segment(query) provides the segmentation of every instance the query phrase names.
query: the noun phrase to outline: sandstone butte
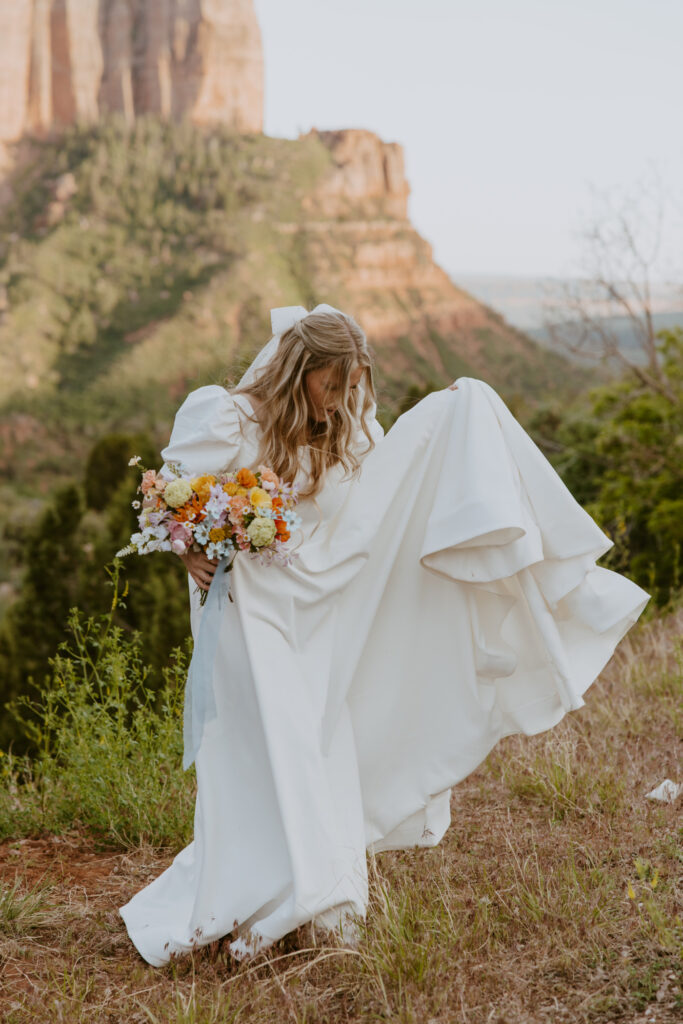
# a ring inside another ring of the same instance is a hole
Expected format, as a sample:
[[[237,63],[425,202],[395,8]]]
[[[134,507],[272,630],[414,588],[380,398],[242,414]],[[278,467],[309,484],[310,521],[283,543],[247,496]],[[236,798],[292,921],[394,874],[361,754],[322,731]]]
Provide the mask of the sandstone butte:
[[[0,0],[0,167],[12,168],[23,144],[73,122],[94,120],[109,110],[131,119],[143,113],[209,125],[220,122],[246,134],[263,132],[263,56],[260,29],[252,0]],[[409,332],[420,355],[433,362],[436,355],[426,336],[425,325],[458,339],[456,349],[478,365],[479,339],[492,331],[507,349],[520,351],[530,343],[454,283],[433,260],[431,246],[412,228],[406,208],[410,189],[405,176],[402,147],[365,130],[312,131],[332,151],[331,169],[302,209],[319,291],[338,304],[345,301],[375,341],[391,344]],[[65,204],[58,196],[45,215],[48,225],[58,221]],[[0,202],[12,199],[8,180],[0,190]],[[278,226],[282,232],[301,230],[302,223]]]
[[[146,112],[176,118],[186,116],[198,123],[223,122],[243,132],[261,132],[263,124],[263,56],[260,30],[252,0],[0,0],[0,141],[14,141],[29,133],[38,134],[78,120],[91,121],[107,110],[121,112],[128,120]]]

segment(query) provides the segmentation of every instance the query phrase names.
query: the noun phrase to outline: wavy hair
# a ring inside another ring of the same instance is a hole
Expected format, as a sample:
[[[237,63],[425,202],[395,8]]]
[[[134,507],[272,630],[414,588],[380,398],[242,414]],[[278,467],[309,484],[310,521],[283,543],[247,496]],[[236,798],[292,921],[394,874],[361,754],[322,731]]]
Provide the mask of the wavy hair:
[[[244,386],[229,389],[232,394],[242,393],[260,400],[258,419],[262,432],[259,459],[286,481],[293,481],[301,462],[300,447],[306,448],[310,456],[310,479],[308,487],[300,491],[301,497],[316,495],[321,488],[326,470],[339,463],[349,475],[357,475],[361,463],[355,452],[359,426],[370,446],[362,451],[364,455],[375,446],[366,417],[375,400],[371,357],[364,332],[352,317],[340,312],[311,313],[282,333],[275,355],[257,372],[255,380]],[[315,420],[305,380],[307,372],[332,366],[336,369],[328,394],[341,397],[338,408],[320,421]],[[357,368],[362,368],[361,388],[350,387],[350,374]]]

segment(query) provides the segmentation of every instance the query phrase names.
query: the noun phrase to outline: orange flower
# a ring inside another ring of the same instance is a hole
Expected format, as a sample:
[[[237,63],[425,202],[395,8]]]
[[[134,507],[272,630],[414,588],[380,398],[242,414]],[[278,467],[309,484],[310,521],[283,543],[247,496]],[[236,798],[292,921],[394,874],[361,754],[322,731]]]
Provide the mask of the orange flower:
[[[258,486],[258,480],[252,471],[246,468],[241,468],[237,474],[237,482],[247,488]]]
[[[272,508],[276,510],[282,508],[283,502],[280,497],[272,497]]]
[[[277,535],[281,541],[286,541],[290,539],[290,535],[286,521],[280,519],[276,519],[275,524]]]
[[[209,500],[211,486],[216,484],[216,477],[212,475],[208,474],[193,478],[190,482],[193,489],[199,497],[204,504]]]
[[[206,514],[203,510],[204,506],[197,495],[193,495],[191,499],[173,513],[173,518],[180,522],[184,522],[191,521],[200,522],[205,518]]]

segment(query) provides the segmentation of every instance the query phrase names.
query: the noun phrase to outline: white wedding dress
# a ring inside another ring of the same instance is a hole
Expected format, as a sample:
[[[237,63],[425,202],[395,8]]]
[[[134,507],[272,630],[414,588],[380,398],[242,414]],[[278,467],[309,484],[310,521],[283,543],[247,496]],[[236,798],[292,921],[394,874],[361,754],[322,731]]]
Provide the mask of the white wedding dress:
[[[348,482],[340,470],[330,473],[317,500],[303,499],[300,556],[292,567],[264,566],[238,553],[232,575],[233,603],[225,601],[213,673],[216,715],[206,726],[196,760],[198,789],[194,840],[163,873],[120,909],[131,938],[146,961],[155,965],[233,931],[230,947],[239,958],[267,946],[304,922],[344,930],[368,906],[366,851],[436,845],[450,823],[449,789],[478,767],[502,736],[547,730],[584,703],[583,696],[649,598],[631,581],[594,563],[612,544],[580,506],[495,392],[479,380],[460,378],[457,390],[436,391],[399,418],[385,437],[375,419],[376,448],[364,457],[360,477]],[[193,474],[255,465],[259,432],[247,397],[211,385],[192,392],[178,412],[164,460],[179,462]],[[203,609],[190,579],[191,621],[195,639]]]

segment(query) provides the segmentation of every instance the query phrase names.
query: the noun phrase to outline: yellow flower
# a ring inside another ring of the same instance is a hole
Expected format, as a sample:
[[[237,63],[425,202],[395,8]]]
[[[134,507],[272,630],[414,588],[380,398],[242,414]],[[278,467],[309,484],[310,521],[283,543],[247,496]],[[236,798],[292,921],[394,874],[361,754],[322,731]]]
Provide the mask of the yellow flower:
[[[226,537],[226,532],[224,528],[220,527],[215,527],[209,530],[209,537],[212,543],[217,543],[223,541]]]
[[[234,496],[238,495],[242,496],[246,496],[248,492],[247,488],[232,481],[229,481],[223,485],[223,490],[230,496]]]
[[[272,519],[263,517],[256,517],[247,528],[247,534],[255,548],[260,548],[268,545],[274,540],[276,533],[276,529],[275,524]]]
[[[189,500],[192,495],[192,487],[187,479],[177,478],[168,483],[164,492],[164,499],[167,505],[172,508],[177,508],[183,505]]]
[[[206,474],[193,478],[190,482],[193,489],[203,503],[209,500],[210,494],[210,489],[216,482],[216,478],[212,475]]]
[[[204,474],[191,479],[190,483],[195,491],[207,482],[210,486],[215,484],[216,480],[215,476],[208,474]]]
[[[269,495],[265,489],[258,487],[253,487],[251,490],[249,495],[251,503],[255,508],[261,507],[272,508],[272,501]]]

